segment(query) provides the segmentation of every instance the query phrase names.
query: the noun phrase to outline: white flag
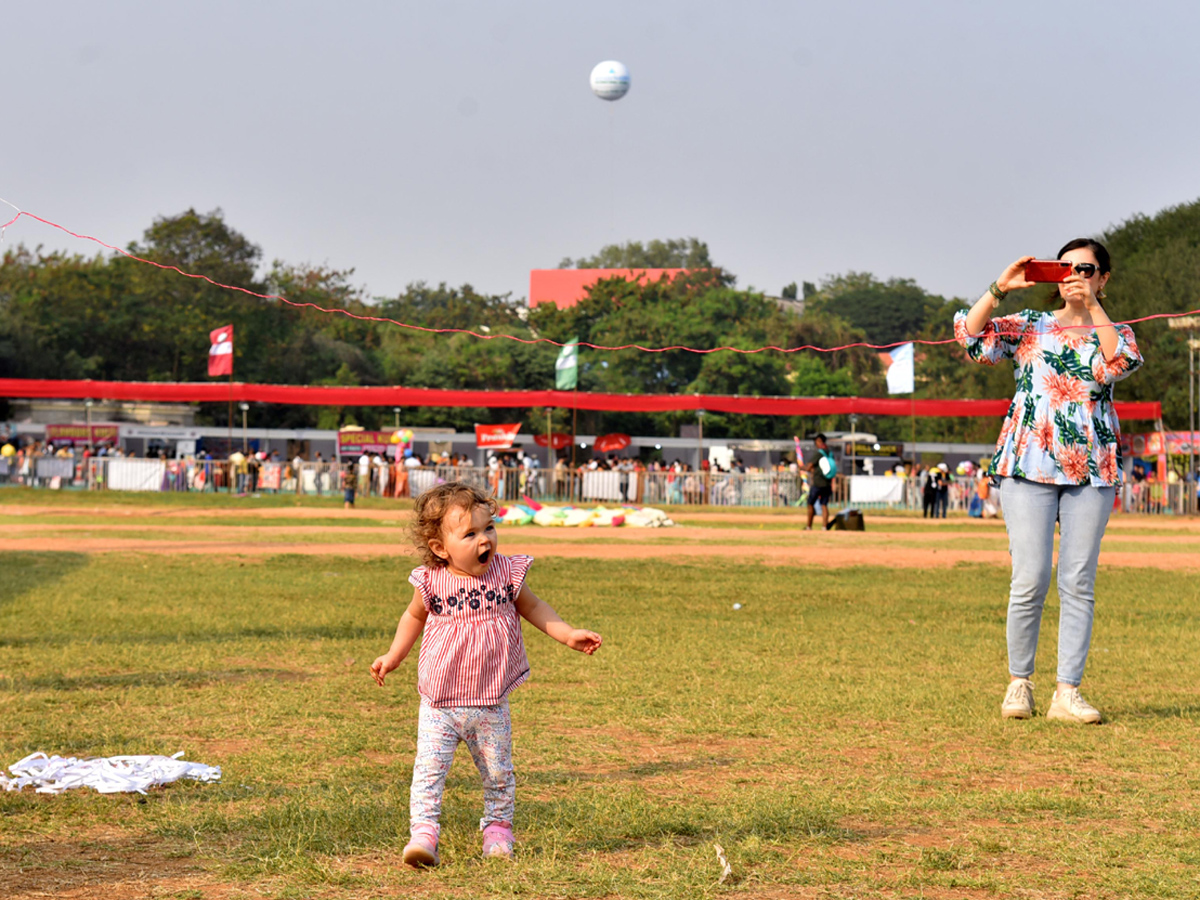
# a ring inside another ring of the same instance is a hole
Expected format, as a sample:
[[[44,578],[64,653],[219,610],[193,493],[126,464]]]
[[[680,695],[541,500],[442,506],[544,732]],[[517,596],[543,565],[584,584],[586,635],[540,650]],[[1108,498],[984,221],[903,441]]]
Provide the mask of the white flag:
[[[915,389],[914,364],[914,345],[911,341],[894,348],[886,354],[891,360],[887,367],[886,374],[888,393],[893,394],[913,393]]]
[[[573,390],[577,388],[578,355],[578,338],[574,338],[569,342],[563,345],[555,364],[556,374],[556,390]]]

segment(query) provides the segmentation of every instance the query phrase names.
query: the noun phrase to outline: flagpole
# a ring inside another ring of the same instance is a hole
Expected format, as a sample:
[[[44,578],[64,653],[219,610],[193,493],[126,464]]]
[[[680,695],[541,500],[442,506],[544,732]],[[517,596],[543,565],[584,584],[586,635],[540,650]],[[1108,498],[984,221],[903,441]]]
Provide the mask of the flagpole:
[[[567,390],[566,379],[558,374],[567,372],[569,367],[571,375],[571,381],[569,389],[574,392],[571,403],[572,407],[571,448],[571,479],[575,478],[578,408],[578,336],[563,344],[555,365],[555,391]],[[552,432],[548,417],[548,439],[552,440]],[[568,360],[572,363],[570,367],[564,365]]]
[[[571,463],[572,471],[574,471],[576,463],[577,425],[577,402],[578,388],[576,383],[572,403],[573,407],[572,414],[572,448]]]
[[[233,411],[233,358],[231,353],[229,380],[228,423],[228,443],[229,449],[227,457],[227,463],[233,452],[232,433]],[[231,466],[227,465],[228,485],[227,485],[229,493],[233,494],[233,484],[235,476]]]
[[[547,420],[547,467],[546,474],[548,494],[554,473],[555,462],[555,455],[553,446],[552,423],[552,418],[553,408],[548,406],[546,410]]]
[[[911,467],[911,472],[915,474],[917,466],[917,451],[915,425],[915,387],[913,392],[910,396],[910,414],[912,442]]]

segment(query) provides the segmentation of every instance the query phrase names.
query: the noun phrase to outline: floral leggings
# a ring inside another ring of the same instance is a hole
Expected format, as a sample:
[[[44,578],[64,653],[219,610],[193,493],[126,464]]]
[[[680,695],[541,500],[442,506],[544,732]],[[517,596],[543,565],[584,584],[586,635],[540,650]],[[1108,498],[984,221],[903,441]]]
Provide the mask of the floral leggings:
[[[512,735],[509,705],[507,699],[497,705],[478,707],[433,707],[423,700],[420,705],[417,747],[410,798],[410,818],[412,826],[423,825],[438,828],[443,790],[458,744],[465,741],[482,778],[484,789],[484,815],[480,823],[481,830],[494,823],[512,824],[515,800],[515,777],[512,764]]]

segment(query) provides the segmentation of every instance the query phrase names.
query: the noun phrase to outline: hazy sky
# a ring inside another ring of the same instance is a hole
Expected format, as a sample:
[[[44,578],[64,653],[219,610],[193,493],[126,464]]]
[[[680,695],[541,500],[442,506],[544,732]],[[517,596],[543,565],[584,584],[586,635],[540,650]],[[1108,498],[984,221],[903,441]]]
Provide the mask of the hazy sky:
[[[978,296],[1010,260],[1023,253],[1050,254],[1072,237],[1200,196],[1200,3],[830,2],[374,2],[34,3],[4,3],[0,196],[36,214],[120,245],[139,238],[155,216],[217,208],[270,259],[356,269],[354,280],[377,295],[396,295],[411,281],[470,283],[481,291],[527,296],[529,271],[618,241],[695,236],[745,285],[777,294],[784,284],[854,270],[911,278],[935,293]],[[619,59],[631,69],[632,90],[616,104],[595,99],[587,86],[590,69],[604,59]],[[25,219],[5,239],[92,254],[93,249]]]

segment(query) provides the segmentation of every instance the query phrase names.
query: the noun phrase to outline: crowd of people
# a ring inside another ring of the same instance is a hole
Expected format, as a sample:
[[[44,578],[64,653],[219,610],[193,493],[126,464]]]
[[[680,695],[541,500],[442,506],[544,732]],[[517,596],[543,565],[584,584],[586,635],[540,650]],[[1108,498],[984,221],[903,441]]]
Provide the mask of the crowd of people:
[[[0,444],[0,481],[33,487],[44,487],[43,482],[51,480],[43,476],[44,467],[39,466],[39,461],[46,459],[59,460],[67,465],[52,467],[56,476],[70,480],[75,480],[82,477],[82,468],[89,458],[126,458],[136,455],[119,447],[103,444],[92,447],[77,447],[65,443],[55,446],[49,442],[32,439],[23,441],[11,434]],[[70,476],[63,474],[69,469]]]
[[[919,486],[923,518],[946,518],[953,494],[956,508],[964,508],[972,517],[993,518],[1000,516],[1000,507],[995,489],[984,465],[976,466],[968,461],[952,470],[945,462],[926,467],[918,463],[909,476],[915,485]]]
[[[1168,469],[1165,479],[1160,476],[1156,468],[1135,465],[1132,470],[1129,482],[1129,493],[1130,497],[1128,512],[1161,513],[1170,507],[1170,494],[1178,490],[1177,486],[1182,484],[1191,488],[1187,492],[1193,501],[1193,508],[1200,499],[1200,486],[1195,472],[1190,478],[1186,473],[1182,475],[1174,468]]]
[[[340,460],[317,453],[284,459],[279,450],[256,452],[237,450],[226,456],[206,450],[175,460],[157,447],[145,455],[106,444],[90,447],[0,436],[0,483],[51,487],[51,471],[63,486],[71,483],[104,486],[103,468],[89,460],[152,459],[163,462],[162,491],[230,491],[250,495],[263,490],[321,494],[346,493],[349,469],[355,496],[408,497],[441,481],[465,477],[488,488],[503,501],[523,497],[582,501],[602,498],[582,496],[583,477],[589,473],[618,472],[616,492],[621,500],[646,504],[796,506],[812,505],[817,514],[850,501],[845,471],[828,480],[809,463],[798,462],[789,454],[769,466],[751,466],[735,455],[723,462],[706,459],[697,467],[678,458],[648,460],[614,453],[592,456],[573,465],[568,455],[560,455],[551,471],[546,469],[541,455],[518,448],[491,453],[481,468],[469,454],[450,452],[407,453],[398,461],[375,451]],[[987,518],[1000,516],[999,494],[986,473],[986,460],[977,465],[893,461],[883,474],[907,480],[903,506],[921,509],[925,518],[945,518],[953,510]],[[1163,513],[1181,505],[1185,493],[1197,504],[1197,479],[1173,466],[1163,479],[1155,467],[1137,462],[1133,465],[1122,507],[1126,512]],[[878,459],[855,460],[863,474],[878,474]],[[813,496],[814,486],[820,494],[829,488],[830,503]],[[44,458],[67,463],[61,466],[37,465]]]

